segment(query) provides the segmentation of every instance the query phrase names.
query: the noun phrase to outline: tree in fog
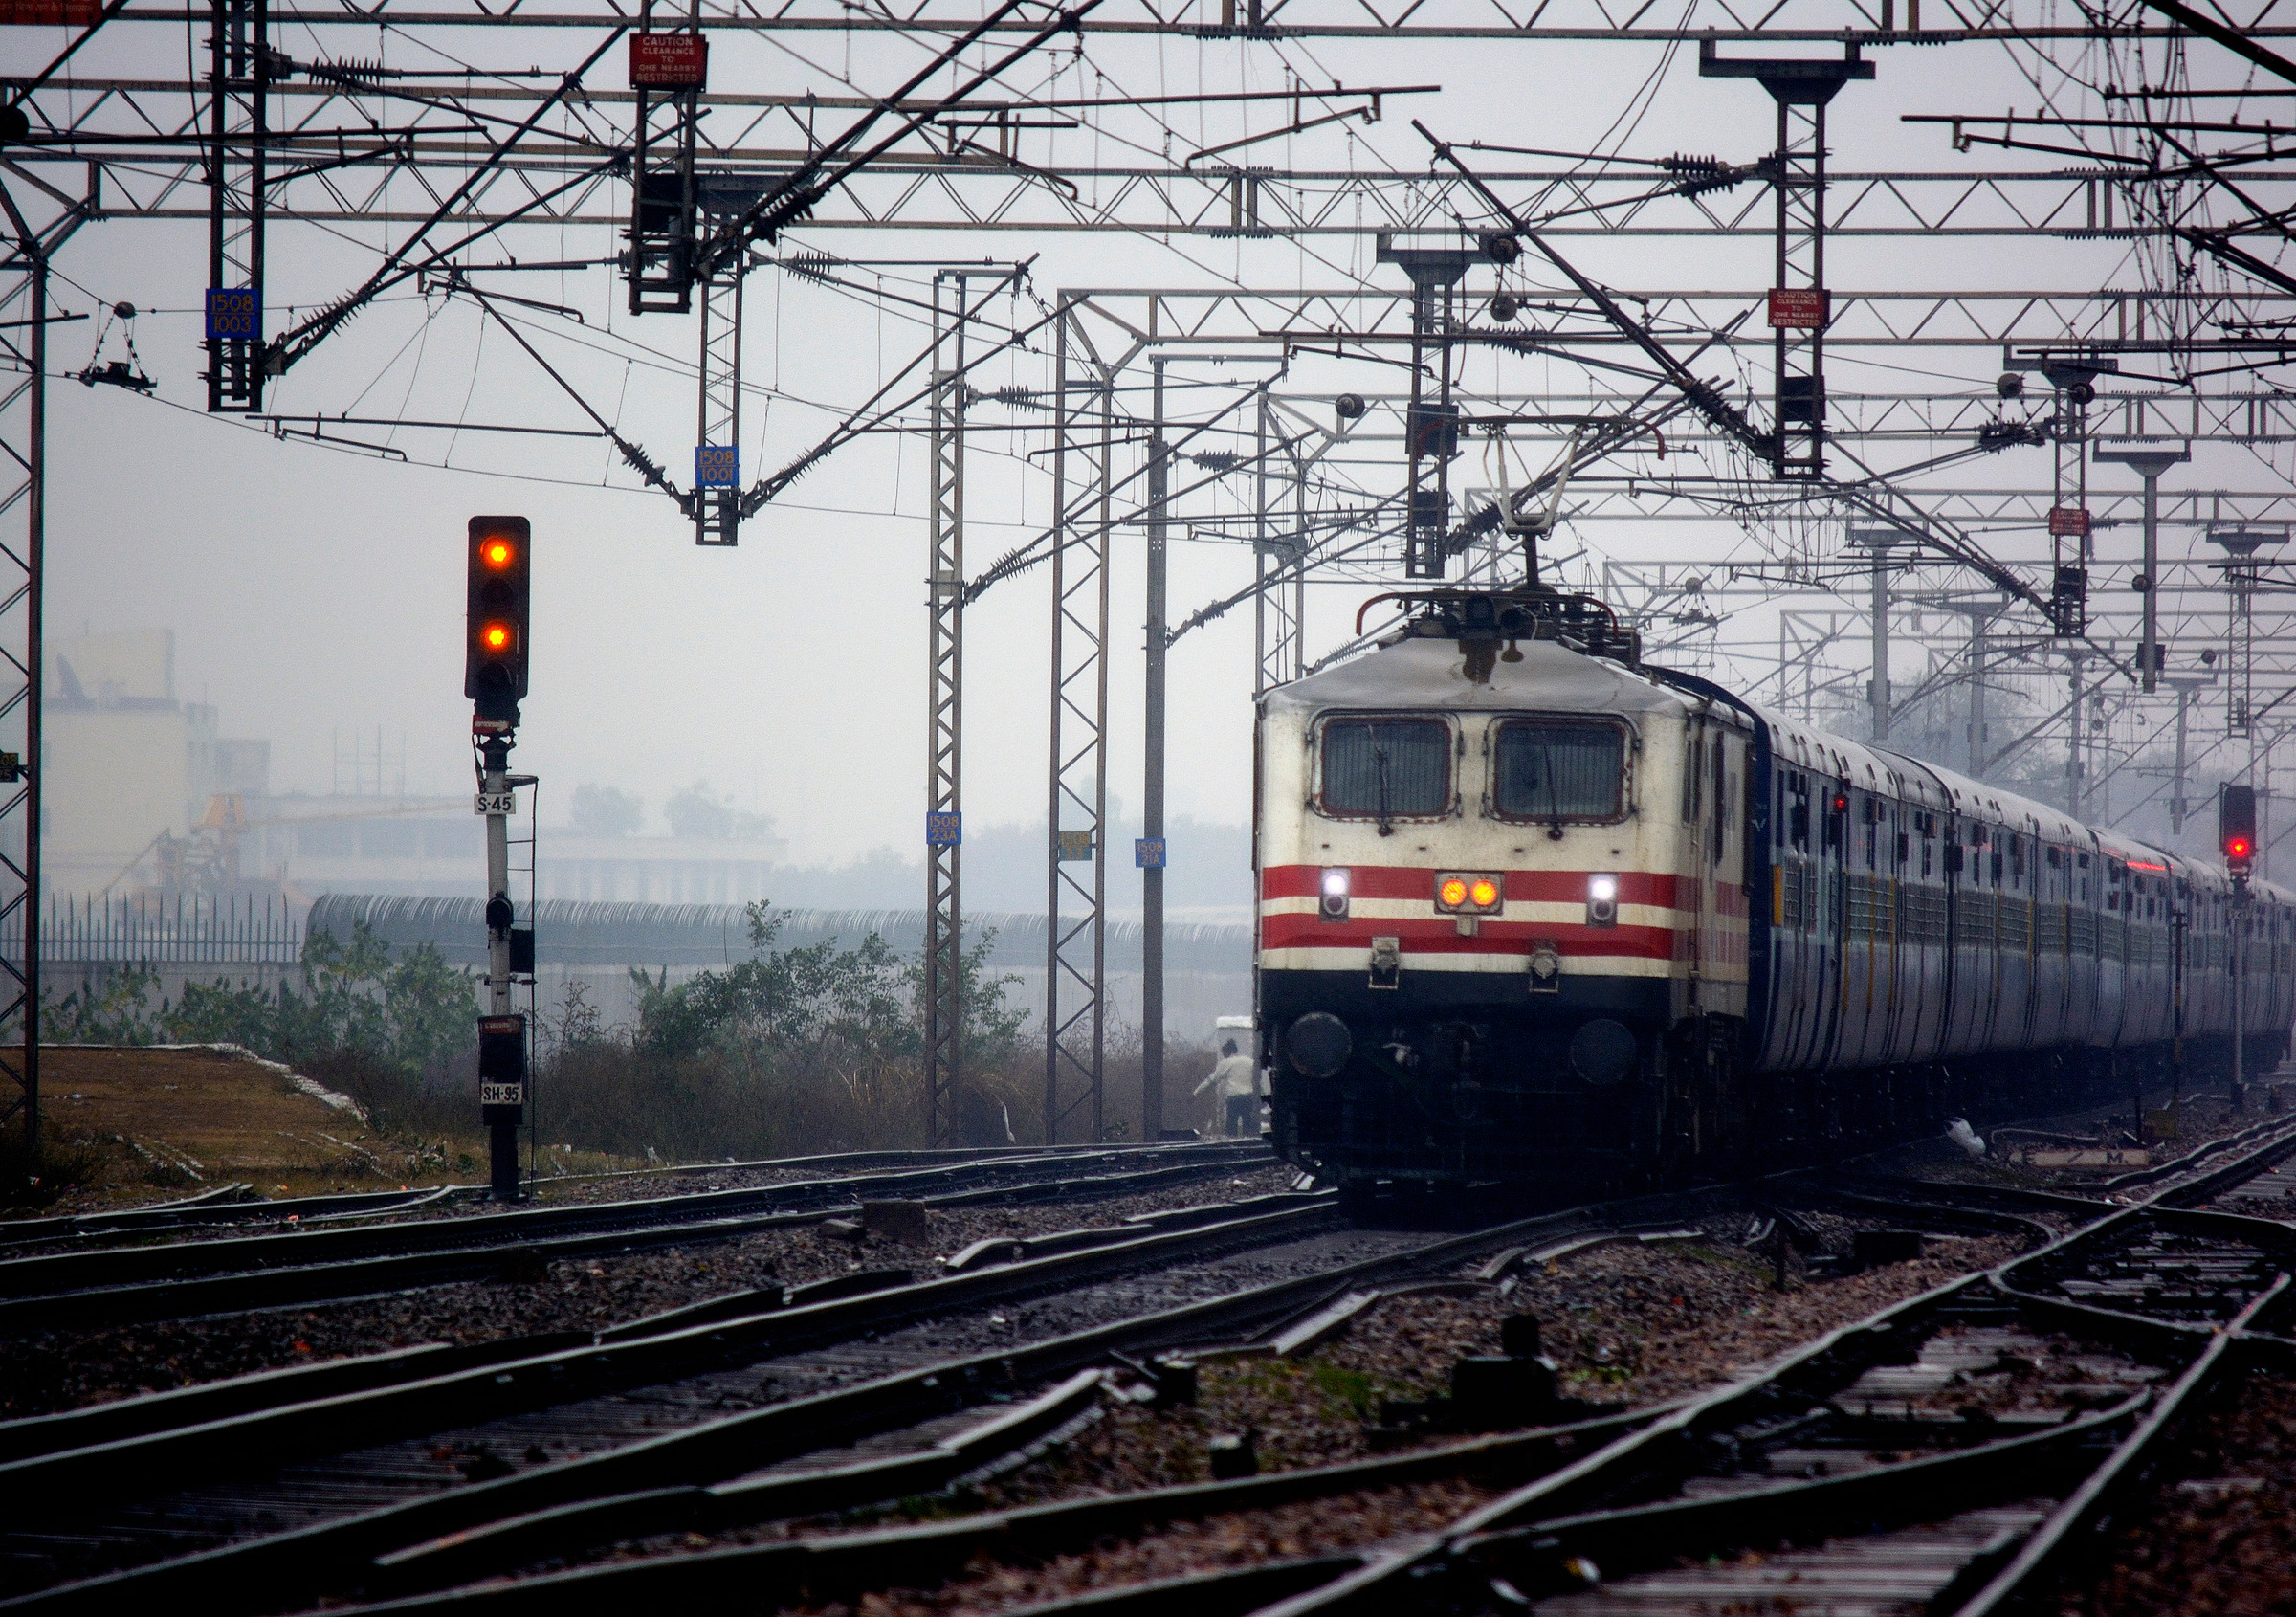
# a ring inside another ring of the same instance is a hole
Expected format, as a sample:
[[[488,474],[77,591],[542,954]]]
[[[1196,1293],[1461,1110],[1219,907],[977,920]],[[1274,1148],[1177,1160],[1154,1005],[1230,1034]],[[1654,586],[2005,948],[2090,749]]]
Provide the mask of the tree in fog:
[[[616,837],[633,834],[643,824],[643,802],[636,794],[595,783],[585,783],[576,787],[572,797],[571,818],[573,830],[586,835]]]
[[[713,794],[705,779],[684,789],[669,800],[665,811],[673,836],[707,840],[763,840],[774,836],[774,822],[769,815],[737,809],[729,799]]]

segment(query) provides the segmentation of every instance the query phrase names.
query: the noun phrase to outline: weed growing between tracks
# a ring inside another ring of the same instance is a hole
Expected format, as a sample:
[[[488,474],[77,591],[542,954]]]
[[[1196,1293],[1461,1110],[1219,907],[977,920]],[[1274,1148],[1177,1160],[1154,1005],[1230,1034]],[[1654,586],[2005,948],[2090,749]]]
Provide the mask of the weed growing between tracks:
[[[1509,1290],[1464,1297],[1421,1296],[1392,1299],[1357,1323],[1349,1336],[1297,1360],[1247,1359],[1203,1364],[1197,1406],[1161,1412],[1122,1405],[1060,1451],[982,1490],[995,1509],[1088,1493],[1114,1493],[1207,1480],[1207,1442],[1216,1435],[1254,1429],[1263,1471],[1280,1471],[1359,1458],[1373,1451],[1368,1428],[1383,1399],[1420,1399],[1447,1391],[1451,1367],[1462,1355],[1499,1353],[1501,1320],[1523,1311],[1539,1317],[1545,1347],[1563,1372],[1564,1390],[1592,1404],[1646,1404],[1725,1382],[1818,1335],[1966,1272],[1998,1263],[2021,1249],[2009,1237],[1937,1243],[1928,1257],[1777,1292],[1772,1265],[1730,1242],[1721,1229],[1742,1228],[1743,1219],[1719,1221],[1712,1244],[1597,1249],[1553,1264]]]
[[[1236,1360],[1203,1364],[1198,1405],[1159,1413],[1127,1404],[1025,1468],[982,1487],[877,1512],[633,1543],[614,1555],[672,1554],[734,1541],[756,1543],[904,1518],[926,1518],[1206,1480],[1205,1442],[1214,1434],[1254,1427],[1264,1472],[1358,1458],[1370,1451],[1363,1423],[1381,1398],[1442,1390],[1460,1353],[1496,1351],[1500,1318],[1525,1309],[1539,1315],[1553,1347],[1582,1392],[1606,1386],[1640,1404],[1725,1379],[1734,1371],[2018,1250],[2008,1238],[1941,1243],[1936,1255],[1777,1293],[1772,1270],[1718,1237],[1707,1248],[1613,1247],[1561,1261],[1501,1296],[1398,1298],[1359,1322],[1351,1337],[1301,1361]],[[943,1586],[875,1591],[855,1602],[798,1607],[818,1617],[927,1617],[1008,1610],[1091,1591],[1375,1544],[1441,1528],[1491,1495],[1492,1484],[1466,1475],[1207,1517],[1104,1539],[1087,1551],[1044,1558],[981,1556]]]

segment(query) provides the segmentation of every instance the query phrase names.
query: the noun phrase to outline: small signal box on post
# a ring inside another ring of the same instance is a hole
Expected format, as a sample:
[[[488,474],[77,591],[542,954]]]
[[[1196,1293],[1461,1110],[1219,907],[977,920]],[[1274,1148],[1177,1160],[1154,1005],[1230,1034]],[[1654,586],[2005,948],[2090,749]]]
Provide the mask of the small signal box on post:
[[[475,701],[475,719],[495,725],[517,725],[519,702],[528,691],[531,523],[523,517],[479,517],[469,520],[466,696]]]
[[[2220,787],[2219,806],[2219,844],[2229,872],[2236,881],[2244,882],[2253,872],[2257,844],[2256,792],[2252,786],[2227,783]]]
[[[525,1016],[516,1013],[485,1016],[479,1019],[479,1074],[482,1120],[486,1125],[516,1125],[523,1120],[527,1072]]]

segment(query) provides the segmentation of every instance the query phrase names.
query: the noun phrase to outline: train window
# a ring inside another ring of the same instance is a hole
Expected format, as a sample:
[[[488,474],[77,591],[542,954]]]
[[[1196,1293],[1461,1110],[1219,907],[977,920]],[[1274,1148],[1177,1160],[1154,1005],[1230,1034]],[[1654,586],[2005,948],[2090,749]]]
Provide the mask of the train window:
[[[1695,825],[1701,805],[1700,787],[1704,759],[1704,742],[1694,736],[1689,742],[1683,779],[1682,820],[1685,825]]]
[[[1451,803],[1450,764],[1452,748],[1449,726],[1436,719],[1334,719],[1325,724],[1322,736],[1322,787],[1319,806],[1326,814],[1377,818],[1439,816],[1447,813]]]
[[[1623,810],[1624,737],[1616,724],[1512,719],[1500,724],[1496,742],[1492,807],[1497,817],[1542,822],[1618,820]]]
[[[1997,851],[1990,853],[1990,874],[1992,882],[1998,887],[2001,882],[2003,867],[2002,854]]]

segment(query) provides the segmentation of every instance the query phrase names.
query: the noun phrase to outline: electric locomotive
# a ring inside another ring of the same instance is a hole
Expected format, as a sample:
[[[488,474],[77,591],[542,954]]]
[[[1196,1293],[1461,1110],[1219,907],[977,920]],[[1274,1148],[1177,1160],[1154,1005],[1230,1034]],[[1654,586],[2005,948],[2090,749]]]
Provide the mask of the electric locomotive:
[[[2227,1066],[2237,1001],[2248,1072],[2268,1071],[2285,1053],[2296,1007],[2296,945],[2288,893],[2258,881],[2240,901],[2226,874],[1888,749],[1826,734],[1691,675],[1641,665],[1637,641],[1598,600],[1533,587],[1417,593],[1408,624],[1365,656],[1266,693],[1258,710],[1255,828],[1258,1020],[1277,1151],[1357,1199],[1381,1180],[1402,1186],[1470,1181],[1678,1182],[1694,1170],[1801,1161],[2106,1091],[2126,1096],[2130,1082]]]

